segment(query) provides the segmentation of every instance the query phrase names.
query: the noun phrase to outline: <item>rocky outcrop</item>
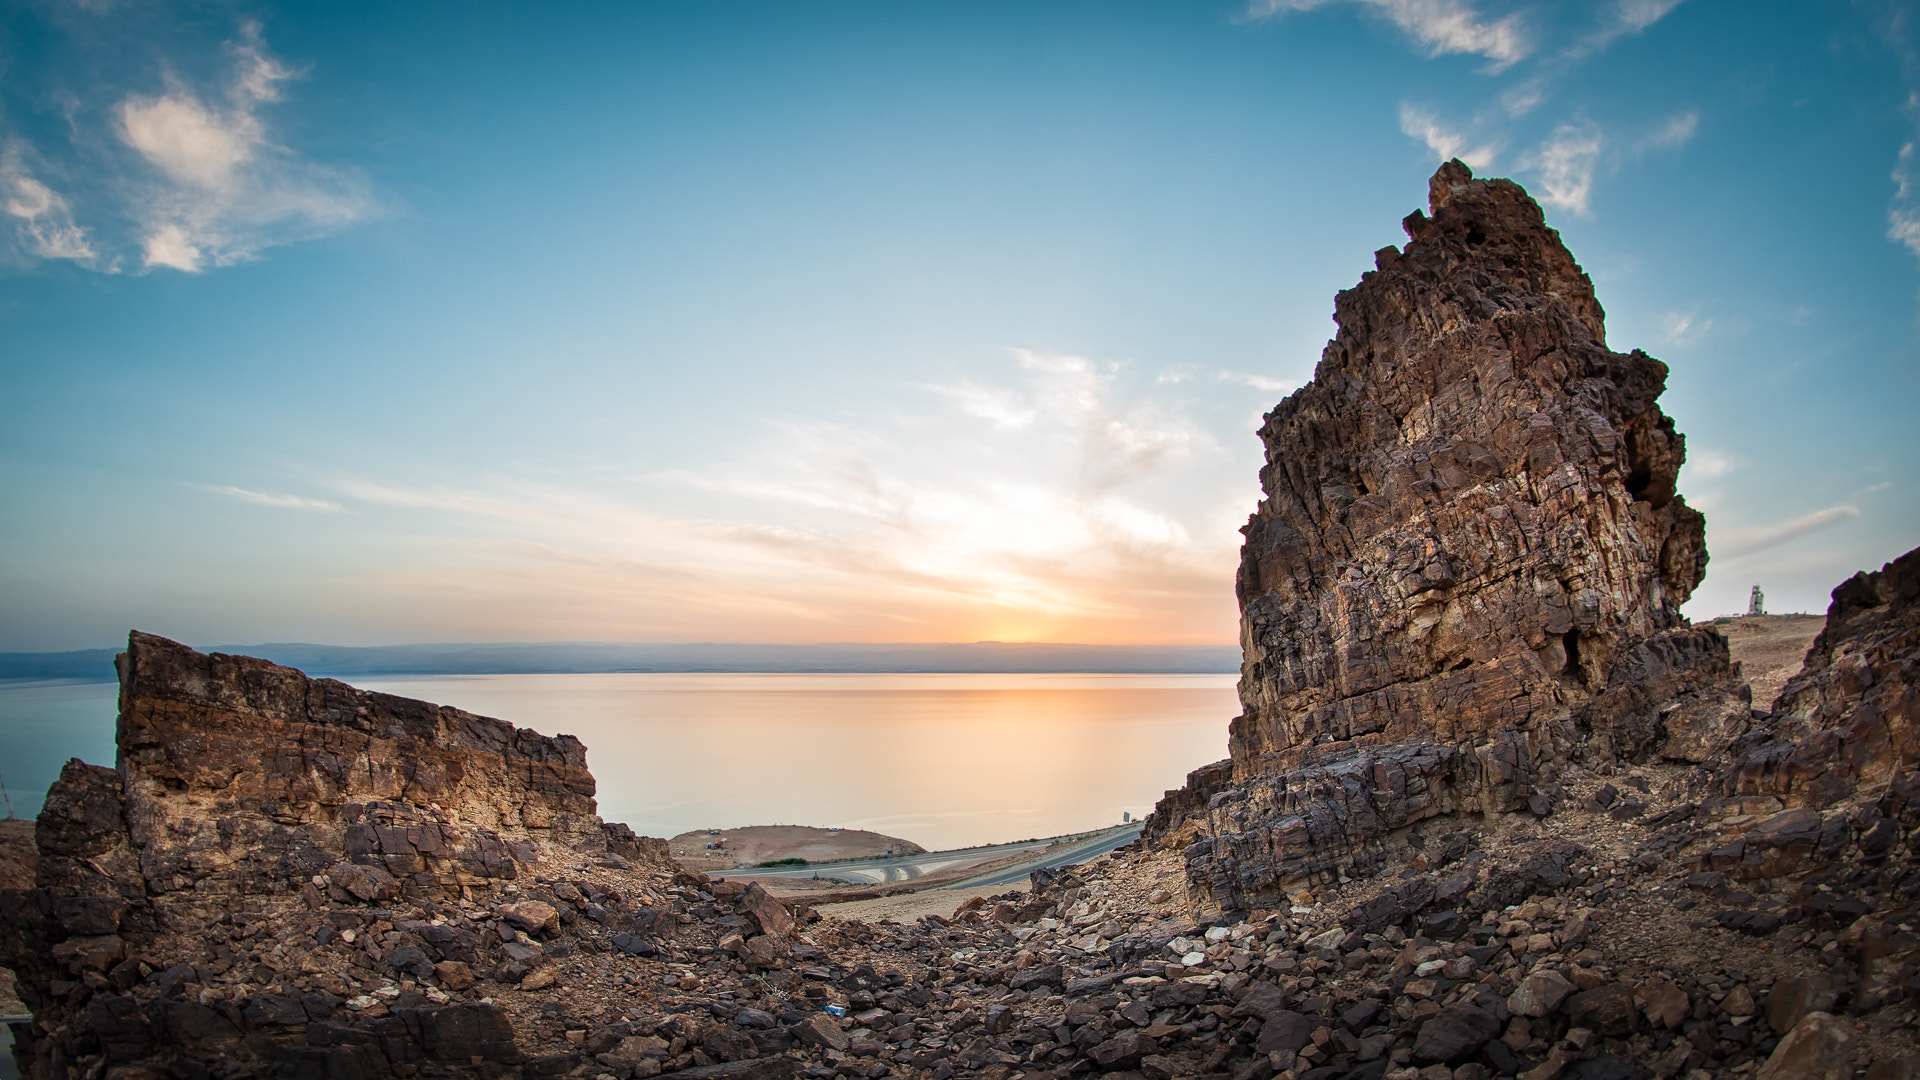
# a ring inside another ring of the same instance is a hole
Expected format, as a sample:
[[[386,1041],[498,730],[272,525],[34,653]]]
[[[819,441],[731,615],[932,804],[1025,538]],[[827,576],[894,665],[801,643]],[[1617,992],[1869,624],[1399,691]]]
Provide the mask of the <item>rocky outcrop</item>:
[[[1920,767],[1920,549],[1915,549],[1873,573],[1860,572],[1834,590],[1824,629],[1811,646],[1801,673],[1787,683],[1767,720],[1742,742],[1722,782],[1725,795],[1777,797],[1788,808],[1823,809],[1860,795],[1872,796],[1914,783]]]
[[[1685,442],[1656,404],[1667,369],[1643,352],[1611,352],[1591,284],[1523,189],[1507,180],[1480,180],[1452,161],[1431,180],[1430,212],[1406,218],[1407,250],[1382,249],[1375,270],[1336,300],[1337,331],[1310,382],[1266,417],[1262,501],[1247,525],[1236,589],[1242,613],[1242,713],[1231,725],[1229,761],[1200,771],[1158,808],[1148,832],[1187,843],[1195,896],[1231,910],[1279,906],[1291,890],[1380,862],[1387,833],[1441,814],[1551,809],[1558,773],[1571,761],[1711,758],[1745,729],[1751,705],[1721,636],[1678,615],[1706,565],[1702,517],[1675,490]]]
[[[137,631],[118,661],[122,683],[115,769],[70,762],[49,792],[36,828],[35,888],[6,895],[7,948],[34,1016],[33,1059],[59,1075],[63,1062],[289,1061],[290,1048],[332,1039],[314,1060],[359,1062],[373,1076],[388,1068],[515,1063],[514,1032],[497,1008],[447,996],[443,984],[474,982],[462,970],[492,954],[477,932],[428,930],[429,911],[488,904],[509,918],[547,890],[555,874],[669,869],[664,844],[598,819],[583,744],[569,736],[549,737],[461,710],[365,691],[251,658],[205,654]],[[341,929],[372,924],[417,939],[396,963],[392,946],[371,953],[414,984],[407,1010],[382,1008],[379,1031],[333,1031],[346,992],[360,981],[312,961],[311,947]],[[269,925],[295,927],[304,938],[292,952],[231,946]],[[591,886],[596,909],[621,922],[620,887]],[[379,918],[328,919],[320,912],[381,907]],[[253,992],[231,997],[210,987],[227,975]],[[407,932],[394,909],[420,912]]]

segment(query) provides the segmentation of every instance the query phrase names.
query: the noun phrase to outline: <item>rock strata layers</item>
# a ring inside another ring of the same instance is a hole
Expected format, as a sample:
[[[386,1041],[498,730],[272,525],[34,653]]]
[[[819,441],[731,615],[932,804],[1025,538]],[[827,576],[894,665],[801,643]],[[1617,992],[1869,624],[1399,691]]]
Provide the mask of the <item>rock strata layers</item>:
[[[1337,331],[1310,382],[1266,417],[1262,500],[1247,526],[1236,588],[1242,614],[1242,714],[1232,722],[1229,761],[1201,770],[1160,805],[1148,832],[1187,841],[1195,895],[1229,910],[1279,906],[1291,890],[1380,864],[1384,834],[1441,814],[1551,809],[1558,773],[1569,761],[1708,760],[1744,730],[1751,703],[1718,632],[1692,626],[1677,612],[1705,571],[1703,520],[1675,490],[1685,442],[1656,404],[1667,368],[1642,352],[1611,352],[1591,284],[1525,191],[1508,180],[1480,180],[1452,161],[1431,180],[1430,213],[1406,218],[1407,250],[1382,249],[1375,270],[1336,300]]]

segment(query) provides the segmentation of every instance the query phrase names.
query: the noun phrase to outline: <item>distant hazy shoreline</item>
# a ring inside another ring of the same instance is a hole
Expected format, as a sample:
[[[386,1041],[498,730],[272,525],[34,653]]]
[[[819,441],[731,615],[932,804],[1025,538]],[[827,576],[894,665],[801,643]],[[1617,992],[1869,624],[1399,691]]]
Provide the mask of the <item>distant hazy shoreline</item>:
[[[1239,646],[1110,646],[1067,644],[979,642],[913,644],[529,643],[435,644],[353,647],[290,643],[210,647],[209,651],[260,657],[323,677],[382,675],[635,673],[1010,673],[1220,674],[1240,671]],[[115,648],[49,653],[0,653],[0,679],[75,679],[113,682]]]

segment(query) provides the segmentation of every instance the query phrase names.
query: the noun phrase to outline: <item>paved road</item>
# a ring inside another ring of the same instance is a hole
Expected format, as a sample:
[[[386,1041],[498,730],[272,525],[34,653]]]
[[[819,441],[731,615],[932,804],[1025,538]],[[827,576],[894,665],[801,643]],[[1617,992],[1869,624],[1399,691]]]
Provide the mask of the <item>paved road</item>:
[[[1027,880],[1032,870],[1043,867],[1049,868],[1083,863],[1131,842],[1141,836],[1142,824],[1136,823],[1107,830],[1074,844],[1013,865],[943,887],[947,889],[963,889],[1013,884]]]
[[[989,861],[1024,852],[1043,852],[1052,847],[1058,837],[1010,844],[984,846],[887,858],[781,867],[732,869],[712,873],[729,878],[818,877],[877,884],[909,880],[953,866]],[[1137,824],[1099,831],[1072,842],[1052,855],[1020,864],[1022,868],[1010,880],[1024,880],[1031,866],[1062,864],[1046,860],[1093,845],[1092,853],[1076,858],[1066,858],[1065,862],[1079,862],[1130,841],[1140,831]]]

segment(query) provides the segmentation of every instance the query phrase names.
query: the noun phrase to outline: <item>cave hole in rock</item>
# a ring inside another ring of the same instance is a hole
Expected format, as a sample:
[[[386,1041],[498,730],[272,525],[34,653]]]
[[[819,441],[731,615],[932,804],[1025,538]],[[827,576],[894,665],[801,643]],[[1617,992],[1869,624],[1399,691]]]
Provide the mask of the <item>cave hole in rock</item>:
[[[1585,676],[1580,660],[1579,641],[1579,632],[1575,630],[1568,630],[1562,637],[1563,646],[1566,658],[1563,672],[1577,676],[1584,684]]]
[[[1627,478],[1625,485],[1631,496],[1637,501],[1647,500],[1647,493],[1652,486],[1653,478],[1651,470],[1646,468],[1636,468]]]
[[[1485,242],[1488,238],[1486,234],[1478,229],[1474,228],[1469,230],[1466,236],[1466,243],[1470,246],[1477,246]]]

